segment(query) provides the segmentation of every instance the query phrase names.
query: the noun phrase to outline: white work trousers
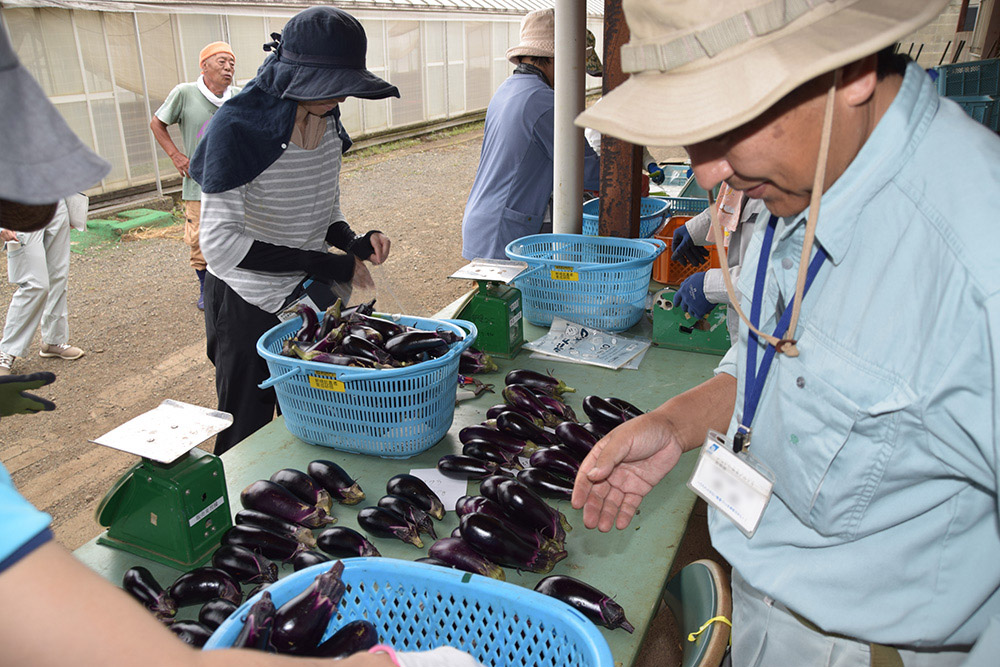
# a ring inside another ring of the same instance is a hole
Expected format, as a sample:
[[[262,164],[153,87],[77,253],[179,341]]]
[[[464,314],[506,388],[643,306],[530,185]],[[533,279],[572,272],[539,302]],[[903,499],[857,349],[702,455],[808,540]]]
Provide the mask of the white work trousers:
[[[12,249],[8,243],[7,257],[9,282],[17,285],[7,312],[0,350],[16,357],[24,357],[40,323],[43,344],[59,345],[68,342],[67,283],[70,259],[70,231],[67,208],[64,201],[60,201],[52,221],[43,229],[35,232],[17,232],[19,247]]]

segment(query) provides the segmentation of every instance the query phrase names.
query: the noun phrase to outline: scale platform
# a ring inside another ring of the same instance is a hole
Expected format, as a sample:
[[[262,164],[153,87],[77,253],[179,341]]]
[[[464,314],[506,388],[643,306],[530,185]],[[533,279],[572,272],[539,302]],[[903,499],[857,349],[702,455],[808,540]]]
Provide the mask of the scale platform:
[[[523,344],[523,326],[521,292],[509,284],[528,267],[526,262],[478,258],[452,274],[449,278],[477,280],[478,290],[469,293],[460,308],[459,317],[474,323],[479,331],[476,343],[477,349],[502,358],[514,358]]]
[[[108,530],[98,538],[98,543],[116,548],[180,569],[201,565],[208,561],[232,521],[222,461],[217,457],[196,447],[232,423],[232,416],[226,413],[172,400],[165,400],[156,408],[134,418],[91,442],[140,456],[141,460],[116,482],[101,501],[96,512],[97,521]]]

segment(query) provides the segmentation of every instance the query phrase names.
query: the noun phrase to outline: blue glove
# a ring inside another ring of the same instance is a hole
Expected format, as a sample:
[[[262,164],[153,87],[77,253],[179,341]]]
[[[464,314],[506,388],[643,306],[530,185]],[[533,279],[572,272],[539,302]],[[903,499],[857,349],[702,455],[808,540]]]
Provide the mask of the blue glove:
[[[685,265],[697,266],[705,262],[709,255],[709,251],[706,248],[696,245],[685,225],[681,225],[673,234],[671,248],[672,252],[671,259]]]
[[[684,280],[679,287],[673,298],[673,305],[681,308],[695,319],[700,319],[709,313],[715,306],[705,298],[704,288],[705,272],[700,272],[692,275]]]
[[[663,183],[665,179],[665,175],[663,171],[654,161],[648,164],[646,169],[650,179],[654,184],[659,185]]]

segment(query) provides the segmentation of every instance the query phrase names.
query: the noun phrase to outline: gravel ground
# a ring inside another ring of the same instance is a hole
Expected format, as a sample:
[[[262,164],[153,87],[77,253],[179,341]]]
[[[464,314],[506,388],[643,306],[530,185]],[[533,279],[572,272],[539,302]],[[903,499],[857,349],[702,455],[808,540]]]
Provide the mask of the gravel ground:
[[[178,227],[138,235],[137,239],[71,256],[69,304],[71,342],[88,351],[85,357],[72,362],[38,357],[39,337],[26,358],[16,360],[14,372],[54,371],[58,381],[38,393],[56,402],[56,412],[6,418],[0,430],[0,458],[23,494],[38,507],[52,515],[56,540],[72,550],[101,532],[94,516],[98,503],[117,478],[136,461],[136,457],[88,442],[169,398],[199,405],[215,407],[214,370],[205,355],[204,319],[195,306],[198,288]],[[424,141],[382,154],[346,160],[342,180],[342,208],[355,230],[379,229],[389,234],[393,244],[389,261],[373,270],[379,306],[389,311],[428,317],[469,288],[468,282],[448,280],[447,276],[466,262],[461,257],[461,217],[479,157],[482,129]],[[0,288],[0,304],[8,304],[14,288],[5,282]],[[0,253],[0,273],[6,273],[6,256]]]

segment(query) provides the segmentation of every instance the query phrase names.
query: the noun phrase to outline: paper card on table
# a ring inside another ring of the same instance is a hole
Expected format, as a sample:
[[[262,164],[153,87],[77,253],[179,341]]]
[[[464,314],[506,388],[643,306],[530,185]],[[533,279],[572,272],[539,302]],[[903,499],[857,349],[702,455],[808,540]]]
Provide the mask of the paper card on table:
[[[467,479],[457,479],[446,476],[436,468],[414,469],[409,472],[424,481],[432,491],[438,495],[447,511],[454,511],[456,503],[462,496],[467,495]]]

